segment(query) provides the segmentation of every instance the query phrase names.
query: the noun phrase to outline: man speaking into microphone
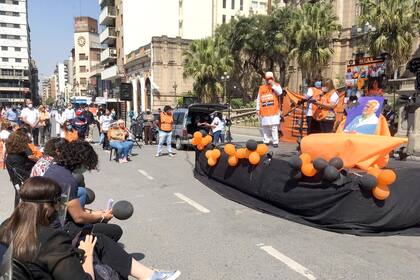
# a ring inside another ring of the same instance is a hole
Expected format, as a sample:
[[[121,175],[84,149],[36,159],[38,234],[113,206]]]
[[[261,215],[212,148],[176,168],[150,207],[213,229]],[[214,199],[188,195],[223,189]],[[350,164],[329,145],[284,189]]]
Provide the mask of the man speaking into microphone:
[[[265,84],[260,86],[259,89],[256,105],[257,114],[260,119],[261,125],[261,129],[263,136],[263,142],[268,145],[272,140],[273,147],[277,149],[279,141],[278,134],[278,127],[280,123],[280,106],[279,97],[284,92],[279,84],[275,82],[273,72],[265,72]]]

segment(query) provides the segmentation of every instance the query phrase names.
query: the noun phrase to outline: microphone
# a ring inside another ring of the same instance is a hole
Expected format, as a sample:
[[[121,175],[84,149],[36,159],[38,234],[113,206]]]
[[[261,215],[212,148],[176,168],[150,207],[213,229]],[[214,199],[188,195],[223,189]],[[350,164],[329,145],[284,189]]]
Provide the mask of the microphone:
[[[133,205],[129,202],[125,200],[123,200],[116,202],[112,207],[112,212],[114,217],[119,220],[124,220],[129,219],[132,215],[134,211]]]
[[[95,195],[94,191],[89,188],[85,188],[86,190],[86,202],[85,202],[87,205],[92,203],[95,199],[96,196]]]

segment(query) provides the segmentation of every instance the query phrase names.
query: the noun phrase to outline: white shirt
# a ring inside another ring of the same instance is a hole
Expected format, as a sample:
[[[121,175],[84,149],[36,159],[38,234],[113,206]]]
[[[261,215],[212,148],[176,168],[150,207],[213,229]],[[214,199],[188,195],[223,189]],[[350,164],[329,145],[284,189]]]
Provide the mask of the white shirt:
[[[24,118],[26,118],[26,120],[29,124],[33,125],[37,123],[39,115],[38,110],[31,108],[31,109],[26,107],[26,108],[23,109],[20,116],[21,116],[22,120]]]
[[[101,115],[99,121],[101,125],[101,130],[104,131],[108,131],[111,123],[113,119],[111,115],[107,116],[108,115]]]
[[[4,143],[5,141],[5,139],[6,141],[11,133],[9,131],[5,130],[1,130],[0,134],[0,138]]]
[[[306,116],[313,116],[313,103],[309,102],[309,107],[308,105]],[[313,95],[313,89],[314,88],[310,87],[307,92],[306,94],[306,98],[307,96],[309,100]],[[338,98],[338,95],[337,96]]]
[[[339,96],[337,92],[334,92],[331,96],[329,101],[331,105],[333,105],[337,104],[339,100]]]
[[[70,120],[76,117],[75,111],[74,109],[70,109],[66,108],[64,111],[64,115],[66,119],[66,120]]]
[[[225,124],[224,121],[220,120],[221,119],[216,116],[213,120],[211,124],[212,126],[215,125],[216,127],[212,129],[213,131],[214,132],[221,131],[223,132],[225,128]]]
[[[277,115],[261,117],[261,124],[262,126],[279,125],[280,123],[280,114]],[[283,91],[280,85],[274,84],[272,87],[273,91],[278,97],[282,95]],[[256,104],[256,110],[259,111],[260,107],[260,98],[258,94]]]

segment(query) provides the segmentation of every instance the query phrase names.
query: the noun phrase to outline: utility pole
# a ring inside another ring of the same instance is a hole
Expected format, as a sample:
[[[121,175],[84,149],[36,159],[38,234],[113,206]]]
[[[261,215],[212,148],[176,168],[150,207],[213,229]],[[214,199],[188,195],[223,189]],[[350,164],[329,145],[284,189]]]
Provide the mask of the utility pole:
[[[272,11],[272,0],[268,0],[267,9],[267,14],[270,15],[271,15]]]

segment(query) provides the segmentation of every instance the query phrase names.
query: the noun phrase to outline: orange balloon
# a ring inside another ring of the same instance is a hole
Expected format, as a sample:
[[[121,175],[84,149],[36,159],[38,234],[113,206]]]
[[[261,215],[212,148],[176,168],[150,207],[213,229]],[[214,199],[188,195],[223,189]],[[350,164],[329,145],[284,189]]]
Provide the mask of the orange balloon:
[[[302,161],[303,164],[308,163],[310,163],[312,160],[311,155],[307,153],[303,153],[299,156]]]
[[[205,156],[208,160],[211,156],[211,150],[207,150],[205,154]]]
[[[256,151],[260,156],[264,156],[269,150],[268,146],[265,144],[258,144],[257,147]]]
[[[219,149],[213,149],[211,152],[211,157],[216,158],[214,159],[218,159],[221,155],[221,153]]]
[[[193,144],[191,145],[195,145],[194,146],[198,144],[199,142],[197,138],[193,138],[191,142]]]
[[[229,143],[230,144],[226,144],[224,148],[225,153],[229,155],[230,156],[234,156],[236,152],[236,149],[234,145]]]
[[[215,166],[217,164],[217,160],[211,157],[210,157],[207,162],[208,162],[208,165],[211,166]]]
[[[207,145],[211,143],[212,141],[212,137],[210,135],[206,135],[206,136],[202,138],[202,144],[206,146]]]
[[[197,145],[197,149],[200,151],[202,151],[204,149],[204,145],[200,143],[200,144]]]
[[[312,163],[304,163],[301,168],[302,173],[306,176],[308,177],[312,177],[316,175],[317,171],[314,167]]]
[[[376,167],[370,167],[367,172],[369,174],[377,178],[379,177],[377,176],[379,176],[381,172],[380,168],[375,166]]]
[[[383,186],[387,185],[387,186],[392,184],[394,183],[396,179],[396,175],[394,171],[389,169],[384,169],[386,170],[382,170],[382,171],[377,178],[378,184],[379,185],[383,185]]]
[[[388,186],[384,185],[386,186],[377,185],[372,191],[373,196],[377,199],[380,200],[384,200],[388,198],[390,194],[390,190],[389,190]]]
[[[201,133],[202,132],[196,131],[193,135],[194,138],[197,139],[202,139],[203,137]]]
[[[253,153],[252,151],[249,155],[249,162],[254,165],[257,165],[260,161],[260,156],[255,150]]]
[[[238,159],[242,159],[246,158],[246,149],[244,148],[239,148],[241,149],[237,149],[236,152],[236,156]]]
[[[256,151],[251,151],[245,148],[245,158],[249,158],[250,154]]]
[[[238,163],[238,158],[235,156],[229,156],[228,162],[229,166],[236,166]]]

